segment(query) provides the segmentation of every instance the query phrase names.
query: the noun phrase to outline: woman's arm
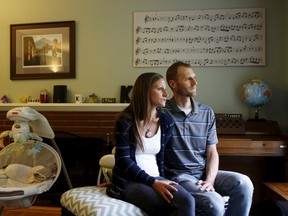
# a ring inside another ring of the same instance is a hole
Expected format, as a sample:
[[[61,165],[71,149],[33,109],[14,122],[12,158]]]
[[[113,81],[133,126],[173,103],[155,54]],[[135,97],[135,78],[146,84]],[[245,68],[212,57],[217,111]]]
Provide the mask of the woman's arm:
[[[119,119],[116,123],[116,128],[115,132],[116,142],[115,165],[118,169],[124,172],[127,177],[131,180],[152,186],[155,180],[155,178],[149,175],[136,164],[135,158],[136,144],[131,133],[133,133],[133,130],[129,123],[131,123],[126,119],[121,118],[123,119]]]

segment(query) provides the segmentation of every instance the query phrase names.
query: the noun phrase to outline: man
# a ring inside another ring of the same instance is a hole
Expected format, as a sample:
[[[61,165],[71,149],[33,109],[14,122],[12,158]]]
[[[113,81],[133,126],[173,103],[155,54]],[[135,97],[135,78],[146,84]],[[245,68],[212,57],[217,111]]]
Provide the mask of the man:
[[[167,82],[173,93],[173,98],[166,102],[166,111],[174,118],[175,124],[172,137],[166,147],[164,164],[165,164],[166,177],[177,182],[189,191],[195,197],[196,205],[196,215],[212,215],[223,216],[224,213],[228,216],[236,215],[243,216],[248,216],[251,207],[254,188],[249,176],[234,172],[218,170],[219,161],[219,157],[216,146],[218,140],[216,130],[215,114],[212,109],[208,106],[195,101],[197,81],[196,76],[190,65],[182,62],[176,62],[168,68],[166,75]],[[229,204],[225,213],[225,201],[222,196],[230,196]]]

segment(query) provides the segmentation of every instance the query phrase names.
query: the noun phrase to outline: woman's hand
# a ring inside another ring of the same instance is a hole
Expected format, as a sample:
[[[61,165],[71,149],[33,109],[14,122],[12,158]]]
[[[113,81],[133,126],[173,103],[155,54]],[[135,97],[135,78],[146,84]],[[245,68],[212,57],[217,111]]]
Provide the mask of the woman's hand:
[[[171,185],[176,184],[177,184],[176,182],[168,180],[155,180],[155,181],[152,186],[154,190],[158,192],[169,204],[172,199],[173,199],[173,194],[172,196],[171,192],[177,192],[178,190],[173,186]]]

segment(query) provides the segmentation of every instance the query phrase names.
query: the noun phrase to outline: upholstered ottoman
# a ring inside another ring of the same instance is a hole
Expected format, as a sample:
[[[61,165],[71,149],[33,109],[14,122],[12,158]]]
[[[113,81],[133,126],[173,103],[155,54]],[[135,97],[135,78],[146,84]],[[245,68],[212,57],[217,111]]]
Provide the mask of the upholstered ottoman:
[[[132,204],[116,199],[109,197],[106,193],[106,187],[87,186],[71,189],[62,194],[60,202],[62,206],[62,216],[73,216],[71,215],[80,216],[115,216],[119,215],[124,216],[148,216],[141,209]]]

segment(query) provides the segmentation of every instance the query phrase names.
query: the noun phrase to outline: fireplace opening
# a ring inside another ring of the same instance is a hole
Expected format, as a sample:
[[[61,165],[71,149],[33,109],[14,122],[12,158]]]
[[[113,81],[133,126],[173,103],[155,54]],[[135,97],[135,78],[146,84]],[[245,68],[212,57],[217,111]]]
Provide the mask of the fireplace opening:
[[[111,153],[113,147],[109,140],[108,141],[101,138],[87,137],[83,137],[67,132],[55,132],[55,136],[54,140],[59,148],[68,173],[71,183],[73,188],[84,186],[89,186],[97,184],[97,180],[99,169],[99,160],[103,155]],[[60,199],[62,194],[70,189],[62,169],[61,172],[57,180],[52,187],[48,191],[43,193],[38,196],[34,204],[43,206],[50,205],[60,206]],[[45,139],[42,141],[52,146],[51,140]]]

